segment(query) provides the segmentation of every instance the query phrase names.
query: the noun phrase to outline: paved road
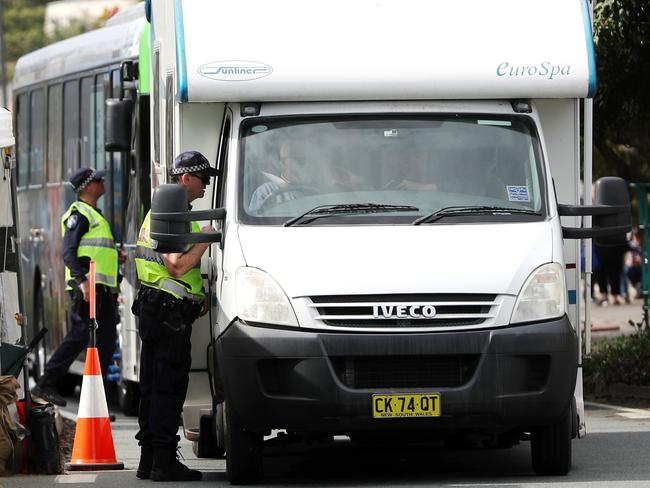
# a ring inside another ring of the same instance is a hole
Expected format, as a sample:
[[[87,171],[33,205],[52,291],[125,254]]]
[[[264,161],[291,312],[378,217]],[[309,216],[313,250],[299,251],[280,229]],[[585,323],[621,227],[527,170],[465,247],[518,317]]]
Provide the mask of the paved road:
[[[330,446],[303,450],[289,455],[269,454],[265,459],[266,477],[262,486],[392,486],[491,487],[545,487],[552,486],[578,488],[597,487],[619,487],[626,488],[650,486],[650,464],[647,460],[650,443],[650,409],[615,408],[592,404],[588,408],[588,437],[573,442],[574,454],[573,469],[568,477],[546,478],[536,477],[531,470],[529,444],[525,443],[508,450],[447,450],[428,448],[359,448],[342,439]],[[56,476],[18,476],[0,479],[0,485],[6,488],[43,488],[62,483],[82,487],[94,486],[103,488],[150,486],[151,482],[136,479],[134,473],[138,453],[133,436],[136,430],[136,419],[119,416],[113,426],[113,434],[118,458],[126,464],[125,471],[72,474]],[[192,455],[190,443],[183,441],[182,451],[189,465],[205,472],[204,481],[197,483],[175,484],[173,486],[227,486],[224,460],[199,460]]]

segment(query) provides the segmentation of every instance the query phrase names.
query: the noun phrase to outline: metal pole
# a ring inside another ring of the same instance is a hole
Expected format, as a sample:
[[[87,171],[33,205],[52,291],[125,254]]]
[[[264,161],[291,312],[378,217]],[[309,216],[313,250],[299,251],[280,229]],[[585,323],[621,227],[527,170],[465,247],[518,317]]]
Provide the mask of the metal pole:
[[[583,179],[584,183],[584,199],[585,205],[592,205],[592,186],[593,172],[592,159],[593,129],[592,125],[593,121],[593,101],[590,99],[585,99],[584,104],[584,133],[583,137],[584,143],[584,175]],[[592,239],[585,239],[585,316],[585,357],[590,357],[591,353],[591,294],[592,272]],[[584,225],[588,228],[591,227],[592,216],[586,216]]]
[[[584,115],[583,140],[583,160],[584,164],[583,187],[583,199],[585,205],[592,205],[593,155],[593,99],[585,99],[583,107]],[[592,272],[592,239],[584,239],[585,253],[585,358],[591,357],[591,294]],[[593,0],[590,4],[590,20],[593,28],[593,11],[596,0]],[[585,227],[591,227],[592,216],[586,216],[584,224]]]
[[[96,295],[95,270],[96,263],[93,259],[90,262],[89,282],[90,280],[90,295],[89,308],[90,306],[89,315],[90,321],[89,325],[90,339],[90,346],[94,348],[96,347],[96,333],[98,326],[96,319]]]
[[[2,92],[2,96],[3,106],[8,107],[7,92],[6,65],[5,33],[4,24],[4,0],[0,0],[0,83]]]
[[[11,210],[16,239],[17,266],[16,275],[17,280],[19,312],[15,316],[16,323],[21,329],[21,341],[23,346],[27,347],[28,343],[28,320],[25,313],[25,306],[23,293],[22,254],[22,245],[20,237],[21,236],[18,215],[19,215],[16,189],[17,173],[17,167],[15,159],[15,153],[12,151],[10,158],[9,184],[11,197]],[[29,373],[27,365],[23,363],[23,397],[26,426],[28,429],[28,434],[25,438],[25,446],[26,452],[30,452],[31,434],[29,431],[29,421],[31,406],[31,398],[29,384]],[[0,0],[1,5],[4,0]]]
[[[584,112],[583,129],[583,160],[584,164],[583,189],[583,197],[585,205],[592,205],[591,189],[593,182],[593,147],[594,103],[591,98],[585,98],[583,108]],[[585,245],[585,358],[591,357],[591,282],[592,278],[591,255],[591,239],[585,239],[584,243]],[[596,0],[589,1],[589,14],[593,32],[594,7],[596,6]],[[585,227],[591,227],[591,216],[586,216],[584,224]]]
[[[649,329],[649,306],[650,284],[650,267],[649,258],[650,236],[650,225],[648,215],[648,183],[633,183],[632,185],[635,191],[637,200],[638,220],[638,230],[641,237],[641,255],[642,261],[641,265],[642,269],[642,274],[641,287],[643,299],[643,326],[646,331]]]

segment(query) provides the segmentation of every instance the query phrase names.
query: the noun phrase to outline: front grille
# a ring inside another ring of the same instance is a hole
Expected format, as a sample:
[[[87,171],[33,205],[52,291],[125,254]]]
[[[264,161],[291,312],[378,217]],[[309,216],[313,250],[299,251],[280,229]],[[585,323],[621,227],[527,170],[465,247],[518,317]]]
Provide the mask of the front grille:
[[[499,304],[495,301],[496,295],[490,294],[396,294],[388,295],[312,296],[310,307],[315,308],[318,314],[315,318],[330,326],[357,328],[428,328],[479,325],[489,318],[495,317]]]
[[[476,369],[480,355],[455,355],[375,357],[332,357],[331,361],[337,376],[341,382],[349,388],[356,389],[413,388],[448,388],[462,386],[470,380]]]

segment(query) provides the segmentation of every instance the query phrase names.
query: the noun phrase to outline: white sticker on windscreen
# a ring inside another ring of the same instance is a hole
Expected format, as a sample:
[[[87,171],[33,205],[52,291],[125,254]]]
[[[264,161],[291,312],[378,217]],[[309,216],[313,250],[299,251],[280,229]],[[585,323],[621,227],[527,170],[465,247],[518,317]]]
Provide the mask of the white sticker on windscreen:
[[[520,202],[530,202],[529,192],[527,186],[519,186],[507,185],[507,189],[509,201]]]

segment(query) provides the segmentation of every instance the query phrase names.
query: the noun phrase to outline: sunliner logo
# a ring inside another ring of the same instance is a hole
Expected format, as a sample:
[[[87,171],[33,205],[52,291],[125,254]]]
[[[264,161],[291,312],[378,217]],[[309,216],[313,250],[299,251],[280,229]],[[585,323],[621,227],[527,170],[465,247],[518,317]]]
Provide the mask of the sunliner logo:
[[[436,314],[436,310],[433,305],[425,304],[411,304],[397,305],[377,305],[373,306],[373,314],[374,318],[382,318],[386,319],[399,318],[412,318],[416,319],[423,318],[433,318]]]
[[[227,61],[218,61],[206,64],[199,67],[198,71],[201,75],[211,79],[223,81],[249,81],[265,77],[271,74],[274,70],[268,65],[260,62],[239,60],[229,60]]]
[[[538,64],[526,65],[513,65],[508,62],[503,62],[498,65],[496,69],[497,76],[502,77],[544,77],[550,80],[563,76],[567,76],[571,74],[571,65],[555,65],[548,61],[545,61]]]

